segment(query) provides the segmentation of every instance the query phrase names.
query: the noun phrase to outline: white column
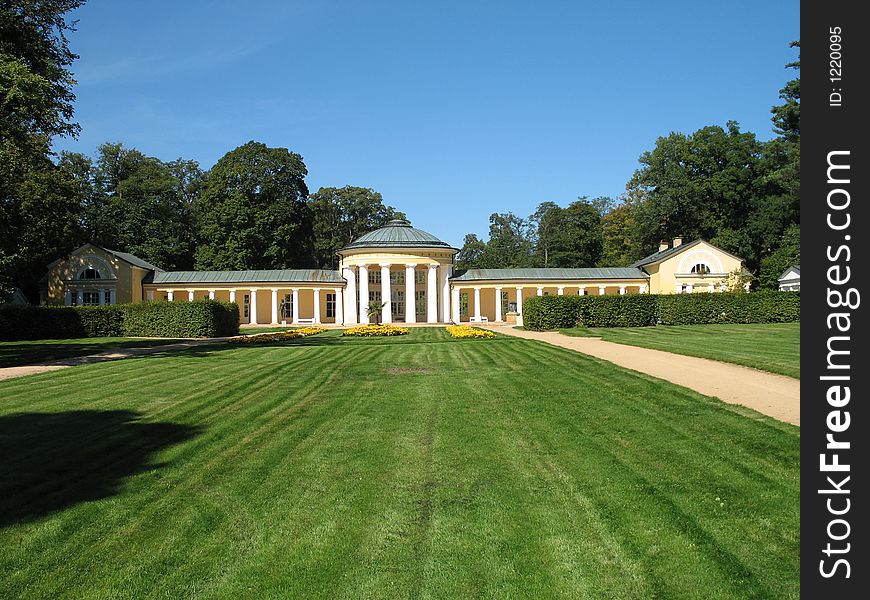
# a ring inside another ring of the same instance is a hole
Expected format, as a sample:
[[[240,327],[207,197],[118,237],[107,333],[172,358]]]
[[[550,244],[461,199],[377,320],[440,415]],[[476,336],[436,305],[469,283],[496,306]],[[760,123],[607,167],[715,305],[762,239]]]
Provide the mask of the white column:
[[[719,287],[720,287],[719,291],[722,292],[726,292],[728,288],[726,282],[721,282]]]
[[[457,286],[452,289],[451,300],[451,318],[452,322],[456,323],[460,323],[460,290]]]
[[[292,324],[298,324],[299,318],[299,288],[291,288],[292,298]]]
[[[502,287],[495,287],[495,322],[502,322]]]
[[[215,298],[216,291],[214,290],[208,290],[208,296],[210,300],[214,300]]]
[[[451,298],[450,283],[449,279],[452,274],[452,265],[441,265],[440,269],[441,285],[441,296],[442,318],[443,322],[447,323],[452,321]]]
[[[335,324],[340,325],[344,325],[343,296],[343,291],[341,288],[337,288],[334,290],[335,296]]]
[[[426,292],[427,314],[427,323],[438,323],[438,313],[437,306],[438,302],[437,279],[437,264],[431,264],[428,266]]]
[[[65,306],[71,306],[72,302],[72,294],[71,290],[66,290],[64,296],[64,302]]]
[[[369,298],[369,286],[368,265],[359,265],[359,324],[368,324],[369,322],[368,310]]]
[[[321,316],[320,305],[321,301],[320,288],[314,288],[313,293],[313,300],[314,308],[313,316],[315,324],[321,324]]]
[[[390,268],[390,264],[381,264],[381,300],[383,304],[381,322],[386,324],[391,322],[391,303]]]
[[[405,323],[416,323],[416,304],[415,293],[416,289],[415,278],[415,264],[405,264]]]
[[[516,287],[516,297],[517,311],[518,315],[522,315],[523,291],[523,287]]]
[[[619,288],[619,293],[620,295],[624,295],[626,292],[626,286],[622,285],[620,285]]]
[[[188,301],[191,302],[194,300],[194,290],[187,290],[188,294]]]
[[[605,295],[606,290],[606,286],[600,285],[598,287],[599,291],[599,295],[601,296]]]
[[[250,291],[250,297],[249,324],[257,324],[257,289],[252,288]]]
[[[686,293],[689,294],[693,293],[693,284],[687,284],[686,289]]]
[[[708,286],[708,293],[713,293],[715,290],[715,285],[714,283],[710,283]]]
[[[557,295],[564,295],[564,287],[558,287],[557,290]]]
[[[675,286],[675,294],[681,294],[682,292],[682,286],[680,283],[676,283]]]
[[[582,296],[585,295],[586,295],[586,290],[585,286],[580,286],[578,289],[578,295]]]
[[[346,281],[346,299],[347,303],[346,318],[348,324],[357,324],[357,307],[358,305],[356,291],[356,276],[353,267],[345,267],[343,270],[343,276]],[[342,324],[344,323],[344,319],[342,319]]]
[[[149,290],[146,291],[146,297],[147,301],[153,301],[154,297],[154,291],[149,289]]]
[[[536,290],[537,296],[542,296],[543,294],[543,287],[537,287],[537,292]]]
[[[274,287],[271,291],[271,325],[278,325],[278,289]]]
[[[83,290],[78,288],[77,293],[77,305],[82,307],[83,303]]]
[[[474,306],[475,304],[474,313],[475,319],[479,320],[481,316],[480,305],[480,293],[481,287],[474,287]]]
[[[104,290],[100,288],[100,289],[97,290],[98,296],[98,304],[100,305],[104,305],[105,301],[104,296]]]
[[[640,294],[644,294],[647,293],[647,287],[645,284],[641,284],[639,288],[639,292]]]
[[[110,304],[114,305],[115,304],[117,303],[116,296],[116,291],[114,288],[109,290],[110,292]]]
[[[174,300],[174,290],[171,289],[167,291],[167,298],[169,302],[175,301]]]
[[[236,289],[230,289],[229,292],[229,302],[233,303],[236,302]]]

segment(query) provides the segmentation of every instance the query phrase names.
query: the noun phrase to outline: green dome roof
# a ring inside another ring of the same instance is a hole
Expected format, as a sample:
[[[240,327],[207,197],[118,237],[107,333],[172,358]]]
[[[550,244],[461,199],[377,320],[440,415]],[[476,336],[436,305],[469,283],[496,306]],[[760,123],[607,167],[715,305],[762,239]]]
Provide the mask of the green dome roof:
[[[421,248],[440,247],[452,249],[450,245],[431,234],[411,226],[409,221],[401,219],[396,219],[388,222],[385,226],[365,234],[347,245],[344,249],[367,248]]]

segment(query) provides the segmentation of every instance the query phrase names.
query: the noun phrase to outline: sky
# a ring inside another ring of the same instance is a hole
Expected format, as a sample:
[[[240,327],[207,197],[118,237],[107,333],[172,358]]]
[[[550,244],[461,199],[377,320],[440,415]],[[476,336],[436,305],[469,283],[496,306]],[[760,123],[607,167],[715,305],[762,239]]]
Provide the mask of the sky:
[[[522,2],[425,2],[236,1],[90,0],[70,16],[78,20],[77,30],[69,35],[71,49],[81,57],[74,64],[76,121],[83,127],[78,139],[59,139],[54,148],[93,155],[101,142],[120,142],[163,160],[194,159],[207,170],[225,153],[251,140],[289,149],[303,156],[309,190],[350,185],[373,188],[417,226],[460,248],[465,233],[474,232],[486,239],[490,213],[510,211],[526,217],[544,200],[565,206],[580,196],[619,196],[639,164],[638,157],[655,146],[656,139],[673,131],[685,133],[733,120],[765,141],[773,136],[769,112],[785,82],[797,74],[784,66],[798,57],[788,43],[799,38],[799,1]]]

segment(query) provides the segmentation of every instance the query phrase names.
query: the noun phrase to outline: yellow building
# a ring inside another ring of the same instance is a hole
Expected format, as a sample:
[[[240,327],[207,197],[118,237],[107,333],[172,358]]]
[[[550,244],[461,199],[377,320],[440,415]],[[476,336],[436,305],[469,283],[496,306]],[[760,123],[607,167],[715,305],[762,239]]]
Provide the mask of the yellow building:
[[[679,238],[629,267],[586,268],[474,269],[454,273],[454,257],[459,250],[403,220],[396,220],[351,242],[339,251],[339,270],[294,269],[239,271],[185,271],[167,272],[132,255],[86,244],[64,259],[53,262],[44,281],[43,303],[61,305],[106,304],[154,300],[185,301],[208,298],[238,303],[242,323],[273,324],[329,323],[347,325],[369,322],[372,304],[381,322],[428,323],[503,321],[515,314],[521,317],[523,300],[535,295],[724,292],[730,272],[742,269],[742,260],[702,240],[684,244]]]

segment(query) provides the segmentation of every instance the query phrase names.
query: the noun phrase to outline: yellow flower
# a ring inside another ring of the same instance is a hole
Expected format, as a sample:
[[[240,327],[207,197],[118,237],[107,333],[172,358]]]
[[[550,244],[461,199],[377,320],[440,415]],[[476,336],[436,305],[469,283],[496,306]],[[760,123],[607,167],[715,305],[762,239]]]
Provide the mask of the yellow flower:
[[[348,329],[342,332],[342,336],[372,337],[377,336],[394,336],[409,334],[409,329],[399,327],[389,324],[370,324]]]
[[[325,328],[315,327],[309,327],[300,329],[277,332],[271,332],[236,336],[229,339],[230,342],[251,344],[252,343],[269,343],[300,338],[317,334],[327,330]]]
[[[490,339],[496,337],[494,332],[488,330],[476,328],[466,325],[454,325],[452,326],[447,326],[446,329],[453,338],[466,339]]]

